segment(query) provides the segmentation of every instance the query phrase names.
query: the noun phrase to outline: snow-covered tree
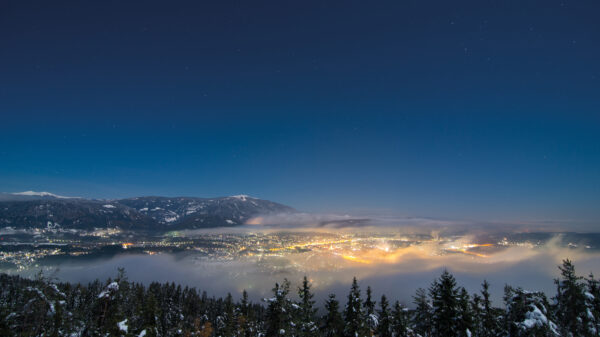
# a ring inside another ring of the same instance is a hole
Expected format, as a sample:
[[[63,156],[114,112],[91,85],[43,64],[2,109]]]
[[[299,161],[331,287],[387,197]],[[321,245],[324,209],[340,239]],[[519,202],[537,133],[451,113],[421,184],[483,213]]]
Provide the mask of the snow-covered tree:
[[[595,327],[596,333],[600,333],[600,286],[598,280],[595,279],[593,274],[591,272],[587,280],[585,296],[586,296],[586,304],[590,310],[590,316],[594,317],[595,321]]]
[[[546,297],[543,293],[526,291],[520,288],[515,289],[506,285],[504,299],[506,308],[505,319],[506,331],[509,337],[549,337],[560,336],[557,325],[551,319],[548,302]]]
[[[563,335],[568,337],[583,336],[596,336],[595,318],[587,302],[585,285],[582,277],[576,275],[574,266],[570,260],[566,259],[559,268],[561,272],[561,278],[554,281],[557,286],[557,294],[555,297],[557,322]]]
[[[274,297],[265,300],[268,302],[266,321],[266,337],[287,336],[294,336],[294,331],[292,309],[290,301],[288,298],[290,284],[287,278],[280,286],[277,282],[273,289]]]
[[[373,335],[374,331],[377,329],[378,319],[377,315],[375,313],[375,308],[376,302],[372,298],[372,290],[370,286],[368,286],[366,292],[366,298],[363,304],[364,310],[364,316],[366,321],[367,327],[369,330],[369,335]]]
[[[238,335],[238,331],[237,322],[238,324],[236,309],[233,300],[232,296],[229,292],[224,300],[223,313],[217,317],[217,335],[223,337],[234,337]]]
[[[414,312],[413,323],[413,327],[415,332],[424,337],[428,337],[431,336],[432,326],[432,311],[433,309],[431,305],[425,289],[419,288],[416,293],[413,297],[413,302],[416,307]]]
[[[431,286],[429,291],[432,302],[432,335],[437,337],[458,336],[461,334],[459,322],[458,291],[455,278],[445,269],[439,279],[435,280]]]
[[[306,276],[304,276],[302,286],[298,288],[299,301],[296,305],[298,313],[296,323],[299,336],[314,336],[318,329],[315,320],[316,309],[314,307],[315,301],[311,299],[315,296],[310,292],[311,286]]]
[[[344,313],[345,324],[344,336],[349,337],[364,337],[369,335],[368,327],[364,319],[362,311],[362,302],[360,290],[356,278],[354,276]]]
[[[393,319],[389,305],[389,303],[385,295],[382,295],[379,305],[379,309],[377,313],[378,315],[378,322],[376,331],[378,337],[392,337],[392,331]]]
[[[392,337],[406,337],[413,336],[412,332],[408,325],[409,323],[408,308],[401,305],[399,301],[396,301],[392,312]]]
[[[242,297],[239,305],[239,309],[240,313],[238,317],[238,327],[240,336],[247,337],[256,336],[258,329],[256,322],[255,314],[253,309],[248,298],[248,294],[246,290],[243,290]]]
[[[470,296],[464,287],[461,287],[459,291],[457,307],[458,311],[458,318],[457,322],[459,334],[458,336],[470,337],[472,333],[473,329],[473,315],[471,301]]]
[[[344,320],[339,310],[339,303],[336,299],[335,294],[330,294],[325,304],[326,315],[323,318],[323,325],[321,329],[321,333],[323,337],[340,337],[344,336]]]
[[[486,280],[482,283],[481,298],[481,312],[479,320],[481,325],[481,328],[478,334],[482,337],[493,337],[500,336],[502,331],[501,325],[499,314],[496,309],[492,306],[490,297],[491,297],[489,290],[490,285]]]
[[[470,305],[472,315],[472,319],[471,332],[473,336],[480,336],[482,333],[482,314],[483,310],[482,305],[482,299],[479,294],[475,293],[472,298]]]

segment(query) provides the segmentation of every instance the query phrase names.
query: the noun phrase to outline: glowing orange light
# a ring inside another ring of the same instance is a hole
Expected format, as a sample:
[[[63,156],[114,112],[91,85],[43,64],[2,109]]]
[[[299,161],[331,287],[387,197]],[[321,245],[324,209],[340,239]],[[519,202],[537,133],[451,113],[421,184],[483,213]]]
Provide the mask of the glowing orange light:
[[[355,262],[366,264],[371,264],[372,262],[372,261],[356,257],[357,256],[349,255],[341,255],[343,259]]]

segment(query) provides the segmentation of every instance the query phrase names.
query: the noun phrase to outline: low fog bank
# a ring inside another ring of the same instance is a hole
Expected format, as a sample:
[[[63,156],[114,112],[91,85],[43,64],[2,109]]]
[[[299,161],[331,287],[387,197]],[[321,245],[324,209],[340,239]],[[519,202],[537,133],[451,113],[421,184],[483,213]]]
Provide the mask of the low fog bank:
[[[296,232],[330,232],[334,233],[379,232],[391,232],[405,234],[428,234],[434,232],[440,235],[481,235],[503,233],[536,232],[597,232],[598,225],[570,220],[538,220],[510,221],[488,220],[466,220],[390,215],[386,216],[365,214],[361,215],[314,213],[281,213],[256,216],[246,221],[243,226],[199,229],[195,230],[186,230],[180,231],[187,235],[195,235],[205,233],[233,233],[256,232],[264,233],[285,231]]]
[[[429,286],[434,278],[439,276],[444,269],[451,271],[457,278],[459,285],[464,286],[471,293],[479,291],[481,282],[486,279],[491,283],[493,299],[500,307],[503,288],[505,284],[546,292],[550,298],[556,293],[553,278],[558,276],[558,266],[565,257],[573,260],[579,275],[586,276],[591,272],[600,275],[600,253],[581,249],[574,249],[558,246],[555,239],[540,247],[513,246],[494,253],[486,258],[482,258],[461,254],[433,255],[428,246],[409,247],[384,256],[376,256],[367,251],[364,256],[372,259],[369,264],[352,262],[335,257],[313,256],[310,252],[293,254],[279,257],[245,258],[229,261],[212,261],[189,255],[184,257],[166,254],[156,255],[124,255],[101,261],[87,264],[64,263],[54,272],[57,279],[73,282],[89,282],[95,279],[105,280],[116,275],[118,267],[124,267],[130,280],[145,283],[154,282],[173,282],[207,291],[210,296],[223,296],[230,292],[238,298],[244,288],[255,302],[270,296],[270,292],[275,283],[287,278],[293,283],[292,295],[295,296],[295,289],[303,275],[307,275],[313,284],[316,297],[320,306],[329,293],[335,293],[341,301],[345,300],[353,276],[357,277],[363,290],[370,284],[376,297],[385,293],[388,298],[397,299],[412,308],[412,296],[417,288]],[[30,270],[24,275],[33,275],[36,271]]]

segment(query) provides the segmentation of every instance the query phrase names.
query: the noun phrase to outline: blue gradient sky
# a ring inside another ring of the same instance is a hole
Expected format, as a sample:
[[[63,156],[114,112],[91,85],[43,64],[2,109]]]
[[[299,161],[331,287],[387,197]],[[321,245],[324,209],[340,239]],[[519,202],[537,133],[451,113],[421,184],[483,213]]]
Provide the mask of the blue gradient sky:
[[[45,190],[60,194],[104,198],[150,195],[218,196],[244,193],[285,203],[306,211],[383,212],[407,215],[496,220],[558,220],[584,222],[600,228],[600,27],[598,1],[477,1],[391,1],[293,2],[283,1],[153,2],[104,1],[96,2],[3,1],[0,6],[0,191]]]

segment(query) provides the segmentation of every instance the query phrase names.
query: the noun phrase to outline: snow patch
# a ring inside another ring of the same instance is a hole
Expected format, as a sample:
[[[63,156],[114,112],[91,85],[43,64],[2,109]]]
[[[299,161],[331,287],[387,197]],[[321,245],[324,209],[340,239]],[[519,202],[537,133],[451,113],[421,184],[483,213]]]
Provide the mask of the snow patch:
[[[48,300],[44,293],[37,288],[29,287],[26,288],[26,289],[33,292],[36,292],[41,299],[48,304],[49,308],[49,314],[54,315],[56,311],[55,308],[54,304],[53,302]]]
[[[98,298],[101,298],[108,297],[112,291],[113,292],[118,291],[119,287],[118,283],[116,282],[111,282],[98,296]]]
[[[118,326],[120,330],[125,332],[126,334],[128,331],[127,319],[126,319],[122,321],[117,323]]]
[[[176,216],[172,217],[166,217],[165,216],[164,221],[168,223],[176,221],[179,218]]]
[[[238,195],[230,196],[230,198],[233,198],[238,199],[244,201],[245,201],[250,198],[251,199],[255,199],[247,195],[245,195],[241,194],[243,195]]]

